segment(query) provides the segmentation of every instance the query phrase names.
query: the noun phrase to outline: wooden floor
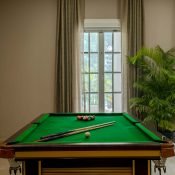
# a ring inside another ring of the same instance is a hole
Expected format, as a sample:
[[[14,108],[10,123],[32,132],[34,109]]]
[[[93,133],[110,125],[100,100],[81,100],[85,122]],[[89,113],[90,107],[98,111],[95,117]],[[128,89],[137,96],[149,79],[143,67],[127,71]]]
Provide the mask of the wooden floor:
[[[162,171],[162,175],[175,175],[175,157],[171,158],[168,159],[166,164],[167,168],[167,173],[163,173]],[[8,171],[8,167],[9,165],[7,160],[3,159],[0,158],[0,175],[9,175]],[[154,167],[152,164],[152,175],[159,175],[159,173],[157,170],[155,174],[153,167]]]

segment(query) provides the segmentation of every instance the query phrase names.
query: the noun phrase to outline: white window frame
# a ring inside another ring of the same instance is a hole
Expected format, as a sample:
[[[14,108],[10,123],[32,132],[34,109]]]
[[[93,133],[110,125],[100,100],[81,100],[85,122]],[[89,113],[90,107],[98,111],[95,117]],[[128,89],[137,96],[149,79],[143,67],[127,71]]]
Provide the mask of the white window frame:
[[[100,40],[104,39],[104,35],[103,32],[111,32],[120,31],[120,24],[119,20],[100,19],[100,20],[93,19],[87,20],[86,18],[85,23],[85,28],[84,32],[98,32],[100,36],[99,37]],[[100,81],[104,81],[104,56],[104,52],[100,52],[102,53],[99,53],[99,60],[103,60],[99,62],[99,85],[101,84]],[[104,83],[102,83],[103,85],[99,87],[99,108],[99,112],[104,112],[105,108],[104,99],[104,95],[100,95],[101,94],[105,94],[104,89]],[[121,92],[117,92],[121,94],[121,113],[123,109],[123,101],[122,96],[123,98],[122,81],[122,59],[121,61],[121,72],[115,72],[116,73],[120,73],[121,75]],[[102,51],[104,47],[103,45],[104,41],[99,41],[99,52],[101,49]],[[113,90],[112,91],[113,105],[112,107],[114,113],[114,94],[116,93],[118,93]],[[89,100],[89,106],[90,108],[90,98]],[[114,72],[114,71],[112,71],[112,77]],[[113,52],[111,53],[113,53],[112,55],[115,53]],[[89,110],[89,112],[91,112],[90,109]],[[103,36],[101,36],[102,34]],[[112,58],[113,60],[113,57]],[[84,113],[84,110],[83,111]]]

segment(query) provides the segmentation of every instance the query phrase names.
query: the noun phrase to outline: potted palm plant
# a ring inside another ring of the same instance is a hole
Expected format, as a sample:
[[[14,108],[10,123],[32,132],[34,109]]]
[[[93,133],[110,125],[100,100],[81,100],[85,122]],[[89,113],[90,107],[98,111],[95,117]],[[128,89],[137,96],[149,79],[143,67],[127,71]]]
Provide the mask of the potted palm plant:
[[[138,113],[143,117],[145,122],[150,120],[157,124],[156,125],[159,132],[167,132],[172,134],[175,130],[175,49],[173,48],[166,52],[158,46],[154,48],[143,48],[139,50],[135,56],[129,58],[129,62],[135,66],[139,69],[140,75],[137,81],[133,85],[139,92],[139,97],[131,98],[130,101],[130,108],[134,109]]]

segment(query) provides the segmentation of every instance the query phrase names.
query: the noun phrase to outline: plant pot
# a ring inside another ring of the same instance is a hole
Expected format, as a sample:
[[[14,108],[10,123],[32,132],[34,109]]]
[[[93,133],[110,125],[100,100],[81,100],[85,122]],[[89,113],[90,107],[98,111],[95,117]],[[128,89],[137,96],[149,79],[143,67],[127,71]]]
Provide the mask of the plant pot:
[[[166,136],[166,137],[174,142],[175,142],[175,131],[166,131],[168,130],[162,131],[163,130],[159,131],[162,135]]]

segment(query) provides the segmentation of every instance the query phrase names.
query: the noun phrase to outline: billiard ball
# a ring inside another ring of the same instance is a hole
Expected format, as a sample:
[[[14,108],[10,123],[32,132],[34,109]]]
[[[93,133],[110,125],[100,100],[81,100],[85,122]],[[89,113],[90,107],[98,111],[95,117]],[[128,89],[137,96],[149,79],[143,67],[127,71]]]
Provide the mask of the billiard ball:
[[[90,132],[85,132],[85,137],[88,138],[90,137]]]
[[[82,120],[83,118],[83,116],[82,115],[78,115],[77,118],[77,120]]]
[[[83,120],[88,120],[88,116],[83,116]]]

